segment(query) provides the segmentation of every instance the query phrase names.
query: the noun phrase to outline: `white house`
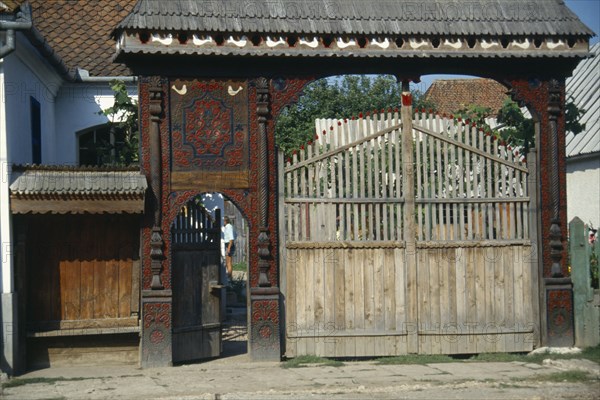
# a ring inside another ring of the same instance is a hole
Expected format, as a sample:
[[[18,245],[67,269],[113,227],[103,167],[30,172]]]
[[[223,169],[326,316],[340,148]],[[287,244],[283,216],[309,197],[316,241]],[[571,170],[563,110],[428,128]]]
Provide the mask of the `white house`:
[[[2,370],[11,373],[22,368],[19,352],[18,334],[17,313],[20,299],[15,286],[15,235],[10,203],[10,186],[14,181],[13,166],[23,164],[78,166],[83,163],[89,164],[93,157],[86,146],[111,134],[107,127],[108,118],[98,113],[113,104],[113,93],[108,85],[115,77],[126,82],[130,96],[137,96],[137,83],[125,67],[111,63],[115,45],[110,37],[110,29],[127,14],[135,2],[122,0],[62,2],[49,2],[41,0],[33,0],[28,3],[9,1],[0,2],[0,235],[2,261],[0,278],[1,296],[1,319],[0,332],[3,338],[0,365]]]
[[[567,80],[567,97],[575,103],[580,110],[585,110],[580,122],[585,123],[585,130],[577,135],[568,132],[566,140],[567,170],[567,213],[569,222],[575,217],[579,217],[585,224],[592,224],[596,229],[600,224],[600,42],[590,47],[594,57],[581,62],[574,71],[572,77]]]

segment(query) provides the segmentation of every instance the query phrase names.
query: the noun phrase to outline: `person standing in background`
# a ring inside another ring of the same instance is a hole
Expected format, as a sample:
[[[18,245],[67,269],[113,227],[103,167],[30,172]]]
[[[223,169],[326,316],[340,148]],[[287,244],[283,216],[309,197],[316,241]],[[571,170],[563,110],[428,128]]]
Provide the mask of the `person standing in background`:
[[[235,249],[234,238],[234,231],[229,217],[225,216],[224,219],[225,226],[224,231],[225,253],[226,257],[226,270],[228,278],[231,279],[232,277],[232,257],[234,253]]]

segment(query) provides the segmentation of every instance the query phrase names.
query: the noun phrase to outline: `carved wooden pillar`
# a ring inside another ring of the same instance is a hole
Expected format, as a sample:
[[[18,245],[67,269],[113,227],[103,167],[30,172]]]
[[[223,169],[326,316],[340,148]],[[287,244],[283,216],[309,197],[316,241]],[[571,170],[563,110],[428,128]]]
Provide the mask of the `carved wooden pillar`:
[[[564,112],[565,84],[564,79],[553,79],[548,82],[547,118],[548,122],[548,144],[545,154],[549,159],[550,185],[548,207],[551,216],[548,241],[551,263],[549,274],[545,279],[545,284],[547,319],[547,344],[551,346],[572,346],[574,342],[573,295],[571,278],[565,272],[566,262],[563,258],[565,250],[563,243],[566,236],[566,221],[564,221],[565,198],[560,194],[566,192],[564,176],[565,172],[565,135]]]
[[[269,140],[268,121],[270,114],[270,108],[269,81],[265,78],[258,78],[256,82],[256,108],[258,124],[258,148],[259,152],[258,173],[258,192],[259,230],[257,250],[258,256],[258,287],[251,287],[251,327],[249,335],[249,346],[251,358],[255,360],[279,360],[281,356],[281,345],[279,317],[279,289],[276,282],[272,282],[269,278],[277,275],[268,273],[272,262],[271,248],[272,244],[270,236],[269,224],[274,221],[269,220],[270,184],[269,170],[270,163],[274,161],[274,152],[269,150]]]
[[[150,138],[150,164],[151,168],[150,179],[150,186],[152,191],[153,221],[151,240],[151,263],[152,277],[151,288],[154,290],[159,289],[163,289],[160,274],[162,266],[162,261],[164,257],[163,250],[164,243],[162,238],[161,219],[162,169],[161,156],[160,126],[163,110],[163,93],[160,87],[154,86],[149,88]]]
[[[258,193],[260,220],[260,231],[258,239],[259,271],[259,278],[258,283],[260,287],[267,287],[272,286],[268,279],[270,252],[270,241],[268,225],[269,223],[269,217],[268,213],[269,209],[269,158],[267,128],[267,121],[269,114],[269,87],[268,80],[264,78],[260,78],[257,82],[257,111],[259,127],[259,184]]]
[[[162,188],[163,180],[161,127],[164,117],[164,87],[162,81],[159,77],[145,78],[141,78],[140,91],[142,151],[142,164],[148,178],[150,187],[148,204],[151,212],[148,231],[144,234],[149,236],[149,247],[143,246],[149,253],[149,270],[145,267],[144,276],[150,279],[144,279],[142,294],[142,314],[141,363],[142,367],[152,367],[169,366],[172,362],[171,323],[172,301],[172,291],[168,289],[162,279],[164,256],[164,244],[162,224],[162,206],[163,198]]]
[[[566,256],[564,242],[566,235],[566,173],[564,104],[565,92],[565,83],[563,78],[543,81],[535,80],[516,80],[511,82],[514,97],[528,106],[533,113],[539,125],[539,136],[537,140],[539,148],[538,157],[539,204],[537,214],[540,230],[539,236],[532,239],[537,246],[540,256],[539,272],[540,310],[541,344],[553,346],[572,346],[574,342],[573,305],[572,283],[570,277],[566,276]]]

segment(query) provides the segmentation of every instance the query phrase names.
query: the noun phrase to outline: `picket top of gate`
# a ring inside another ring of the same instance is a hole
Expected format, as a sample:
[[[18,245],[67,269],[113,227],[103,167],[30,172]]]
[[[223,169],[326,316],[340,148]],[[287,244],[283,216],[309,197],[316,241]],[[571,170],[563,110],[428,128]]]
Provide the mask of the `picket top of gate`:
[[[320,119],[316,121],[316,139],[308,142],[300,152],[299,158],[296,153],[286,164],[284,172],[287,173],[354,148],[367,142],[384,136],[389,133],[402,130],[402,123],[399,119],[398,112],[374,113],[370,116],[347,119]],[[413,123],[413,140],[416,141],[418,136],[417,131],[430,136],[514,169],[524,172],[528,172],[526,158],[507,145],[498,144],[496,152],[490,147],[484,150],[479,147],[469,144],[456,136],[474,133],[478,134],[482,132],[481,128],[457,119],[451,118],[434,113],[417,112],[414,116]],[[348,143],[343,142],[347,130],[358,132],[356,140]],[[379,129],[374,131],[365,127],[375,124]],[[327,135],[335,137],[327,140]],[[509,157],[509,152],[513,152],[513,156]],[[491,137],[494,143],[495,138]]]
[[[422,111],[401,117],[399,111],[368,114],[349,119],[320,119],[315,122],[315,138],[293,154],[283,169],[284,201],[288,208],[288,242],[353,242],[370,243],[381,241],[396,243],[414,235],[419,242],[452,241],[466,243],[520,242],[529,240],[530,196],[528,177],[529,169],[524,156],[473,123]],[[403,231],[415,218],[415,232]]]
[[[214,218],[202,205],[197,204],[195,200],[191,200],[183,206],[173,221],[171,232],[172,236],[172,244],[174,248],[179,249],[201,250],[209,248],[220,247],[221,231],[221,211],[216,209]]]

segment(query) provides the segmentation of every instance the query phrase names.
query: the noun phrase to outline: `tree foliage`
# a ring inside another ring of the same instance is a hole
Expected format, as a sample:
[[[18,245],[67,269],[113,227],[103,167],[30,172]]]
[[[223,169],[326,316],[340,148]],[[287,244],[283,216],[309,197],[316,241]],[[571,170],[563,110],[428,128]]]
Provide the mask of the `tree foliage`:
[[[127,87],[122,80],[112,80],[109,85],[114,94],[114,105],[98,113],[109,118],[109,125],[112,135],[119,138],[112,143],[107,143],[100,149],[102,152],[101,158],[104,164],[119,166],[126,166],[138,163],[139,157],[139,147],[138,102],[132,99],[127,92]]]
[[[534,121],[530,118],[526,117],[517,103],[507,98],[496,116],[497,120],[500,125],[494,129],[490,129],[495,136],[516,148],[521,148],[521,154],[527,154],[530,148],[535,145],[535,134]],[[576,135],[586,129],[584,124],[580,123],[580,119],[585,111],[579,109],[572,101],[568,101],[565,107],[566,132],[571,132]],[[473,121],[488,128],[484,118],[492,114],[491,109],[477,105],[470,105],[457,112],[457,116]]]
[[[347,75],[340,78],[331,78],[318,80],[307,86],[298,102],[283,110],[278,118],[276,128],[276,141],[278,146],[288,154],[292,151],[313,138],[315,134],[315,120],[321,118],[346,118],[370,111],[400,107],[401,97],[401,83],[396,81],[395,77],[388,75],[371,76],[365,75]],[[413,95],[415,106],[420,107],[431,108],[432,104],[425,103],[421,92],[414,90]]]

